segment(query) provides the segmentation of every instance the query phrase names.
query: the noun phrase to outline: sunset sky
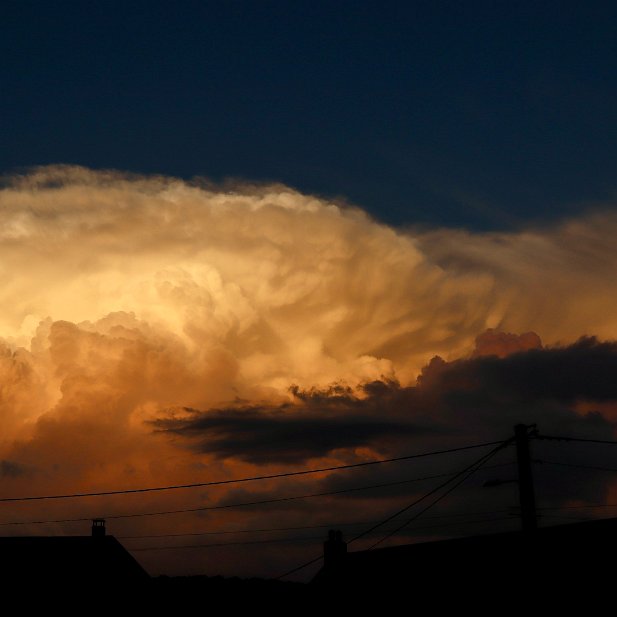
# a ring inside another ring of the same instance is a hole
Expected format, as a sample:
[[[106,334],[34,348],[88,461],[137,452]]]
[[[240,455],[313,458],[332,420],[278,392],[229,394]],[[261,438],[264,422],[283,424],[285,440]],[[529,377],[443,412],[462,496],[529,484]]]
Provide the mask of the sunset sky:
[[[0,423],[0,499],[199,483],[354,463],[508,438],[517,422],[537,423],[543,433],[614,439],[617,419],[617,253],[615,71],[617,10],[609,2],[525,2],[230,2],[13,2],[4,8],[0,28]],[[352,535],[435,487],[442,479],[410,480],[458,471],[483,453],[476,451],[331,473],[217,487],[50,501],[0,501],[0,534],[88,534],[88,521],[52,522],[99,515],[151,574],[275,576],[320,552],[320,539],[332,524]],[[459,490],[393,542],[517,528],[507,509],[518,502],[514,485],[482,490],[483,480],[516,474],[508,450]],[[538,464],[538,503],[543,507],[617,503],[617,487],[611,476]],[[612,448],[536,443],[535,456],[546,462],[617,467]],[[226,508],[233,504],[376,485],[386,487],[294,501]],[[158,551],[156,546],[256,542]]]

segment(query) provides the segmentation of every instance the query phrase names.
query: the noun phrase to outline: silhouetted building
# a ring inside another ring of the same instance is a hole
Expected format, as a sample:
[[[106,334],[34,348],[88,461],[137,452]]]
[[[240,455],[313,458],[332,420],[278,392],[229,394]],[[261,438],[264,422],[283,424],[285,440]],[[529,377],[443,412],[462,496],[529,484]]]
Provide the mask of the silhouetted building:
[[[107,591],[117,585],[143,582],[149,580],[148,574],[121,544],[112,536],[106,535],[104,519],[94,519],[91,536],[30,536],[0,537],[0,581],[6,589],[7,584],[23,587],[45,583],[69,585],[94,586]]]
[[[511,532],[411,544],[353,552],[348,550],[339,532],[331,532],[324,546],[324,564],[312,582],[323,589],[335,589],[341,593],[361,590],[376,590],[413,595],[417,599],[428,595],[444,600],[444,593],[468,594],[474,589],[483,597],[499,591],[506,597],[519,597],[522,590],[542,594],[544,601],[571,598],[582,599],[592,591],[595,598],[612,589],[614,578],[612,568],[605,565],[617,551],[617,519],[605,519],[537,529],[534,533]]]

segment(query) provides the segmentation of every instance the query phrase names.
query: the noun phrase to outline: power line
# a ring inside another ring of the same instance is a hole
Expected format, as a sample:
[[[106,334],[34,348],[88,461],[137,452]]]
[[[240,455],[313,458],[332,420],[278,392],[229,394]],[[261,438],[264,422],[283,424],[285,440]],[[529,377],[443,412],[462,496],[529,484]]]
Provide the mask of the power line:
[[[534,438],[545,440],[550,440],[572,442],[595,443],[600,444],[604,444],[617,445],[617,441],[606,440],[592,439],[577,438],[565,436],[553,436],[541,435],[537,434]]]
[[[301,526],[280,527],[260,528],[254,528],[234,530],[225,530],[198,532],[194,532],[171,534],[154,534],[130,536],[115,536],[119,540],[150,539],[183,537],[217,535],[229,535],[251,533],[260,533],[299,530],[324,529],[333,527],[356,526],[370,524],[372,522],[361,521],[363,522],[336,523],[332,524]]]
[[[275,580],[279,580],[295,573],[304,569],[309,566],[322,560],[323,558],[323,554],[320,555],[312,559],[293,569],[288,571],[283,574],[276,577]]]
[[[215,481],[165,486],[93,492],[19,497],[10,497],[0,498],[0,503],[39,500],[79,498],[165,491],[224,485],[257,481],[312,474],[330,471],[336,471],[407,460],[456,452],[490,446],[500,442],[487,442],[479,444],[474,444],[460,447],[384,459],[380,459],[356,463],[289,472]]]
[[[240,507],[254,506],[334,495],[398,485],[449,476],[453,473],[444,473],[387,483],[376,484],[365,486],[348,488],[331,491],[251,501],[202,507],[139,513],[118,514],[99,517],[111,520],[127,518],[134,518],[152,516],[158,516],[235,508]],[[48,524],[91,521],[92,517],[85,517],[43,520],[0,522],[0,526],[25,525]]]
[[[617,472],[617,468],[612,468],[600,466],[583,465],[579,464],[573,464],[560,462],[541,460],[533,461],[541,464],[545,464],[557,466],[561,466],[575,468],[613,472]]]
[[[258,533],[317,529],[325,529],[334,527],[355,526],[371,524],[371,522],[362,521],[361,522],[338,523],[319,525],[280,527],[260,528],[254,528],[234,530],[226,530],[169,534],[154,534],[130,536],[115,536],[119,540],[151,539],[215,535],[229,535],[251,533]]]
[[[588,521],[593,520],[593,519],[577,517],[566,516],[555,514],[542,514],[538,516],[541,518],[551,518],[563,520],[572,520],[581,522],[584,521]]]
[[[369,547],[368,551],[377,547],[377,546],[397,533],[412,522],[420,517],[424,513],[431,508],[448,495],[477,471],[478,467],[476,467],[471,470],[461,479],[440,496],[411,518],[404,522],[404,523],[388,533],[375,543]]]
[[[451,474],[438,474],[435,476],[429,476],[402,481],[358,487],[308,494],[241,502],[211,506],[141,513],[134,513],[104,516],[99,518],[111,519],[134,518],[152,516],[157,516],[225,509],[261,505],[313,498],[379,488],[440,477],[446,476]],[[17,522],[1,522],[0,525],[12,525],[57,523],[90,521],[93,517],[81,517],[83,518],[62,519],[43,521]]]
[[[487,460],[504,447],[512,442],[512,438],[508,440],[500,443],[498,447],[494,448],[493,450],[462,470],[446,481],[403,508],[376,525],[351,539],[348,543],[349,544],[361,538],[381,526],[392,520],[439,491],[452,481],[467,473],[467,472],[478,464]]]
[[[349,544],[369,534],[379,527],[385,524],[411,508],[441,489],[449,483],[467,472],[480,462],[484,462],[494,455],[498,451],[513,442],[513,437],[504,441],[498,442],[498,446],[482,457],[456,474],[456,475],[405,507],[353,538],[347,543]],[[323,555],[319,555],[295,568],[284,573],[276,577],[276,580],[279,580],[297,572],[323,559]]]
[[[441,495],[415,515],[393,530],[384,536],[377,542],[370,546],[368,550],[372,550],[387,539],[396,534],[413,521],[417,519],[423,514],[442,500],[457,488],[477,471],[493,456],[502,448],[498,447],[482,457],[478,461],[467,468],[468,470],[461,479],[450,487]],[[456,478],[452,478],[441,486],[445,486]]]
[[[259,533],[302,530],[321,529],[326,529],[366,525],[371,525],[378,521],[358,521],[356,522],[342,522],[317,525],[261,528],[255,528],[232,530],[224,530],[167,534],[153,534],[129,536],[114,536],[120,540],[151,539],[184,537],[218,535],[229,535],[251,533]],[[490,515],[508,513],[510,510],[498,510],[494,511],[485,511],[465,513],[456,513],[445,515],[440,515],[426,518],[447,518],[480,515]],[[471,523],[474,522],[482,522],[482,520],[502,520],[500,519],[483,519],[476,521],[455,521],[444,524],[433,524],[428,526],[416,527],[413,529],[420,529]],[[506,519],[512,519],[516,515],[510,514]]]
[[[261,544],[278,543],[289,543],[305,541],[318,541],[323,540],[323,536],[314,536],[308,537],[275,538],[247,541],[239,541],[218,543],[196,544],[145,547],[133,548],[129,549],[130,552],[170,550],[202,548],[207,548]],[[513,517],[498,517],[500,518],[484,519],[476,521],[454,522],[443,524],[424,526],[415,529],[424,529],[442,527],[446,527],[463,524],[471,524],[509,520],[513,520]],[[307,527],[304,529],[325,528],[329,526],[317,526],[315,527]]]
[[[306,537],[284,538],[278,538],[262,540],[243,541],[220,543],[181,545],[154,547],[146,547],[130,549],[130,552],[172,550],[182,549],[205,548],[209,548],[231,546],[254,545],[258,544],[281,543],[289,543],[305,541],[313,541],[322,540],[321,536],[317,537]]]
[[[537,508],[541,511],[566,510],[583,509],[608,508],[617,507],[617,503],[613,503],[611,504],[594,504],[571,506],[563,506],[547,507]]]

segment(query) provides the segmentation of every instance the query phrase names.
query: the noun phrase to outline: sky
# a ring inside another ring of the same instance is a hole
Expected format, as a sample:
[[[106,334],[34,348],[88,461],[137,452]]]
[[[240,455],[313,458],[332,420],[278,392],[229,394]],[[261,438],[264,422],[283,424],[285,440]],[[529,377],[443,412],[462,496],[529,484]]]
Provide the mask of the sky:
[[[389,224],[463,226],[478,229],[502,229],[526,224],[530,219],[552,220],[613,199],[616,152],[614,59],[616,10],[612,2],[371,2],[276,2],[210,1],[58,2],[44,4],[26,1],[6,3],[1,26],[0,167],[4,172],[34,165],[61,163],[183,177],[233,178],[281,182],[308,193],[349,200]]]
[[[11,3],[0,25],[0,423],[0,499],[192,484],[364,462],[505,439],[516,423],[537,423],[542,433],[614,440],[617,417],[617,325],[615,169],[615,8],[608,3],[581,3],[298,2]],[[84,534],[90,517],[107,517],[108,527],[152,574],[275,576],[318,553],[328,526],[340,525],[348,536],[406,505],[485,452],[472,450],[434,458],[258,482],[136,494],[40,501],[0,501],[0,524],[8,534]],[[484,480],[515,473],[511,448],[390,542],[517,528],[515,486],[483,490]],[[554,508],[615,503],[617,490],[612,478],[579,466],[616,467],[611,447],[533,442],[540,507]],[[330,495],[282,502],[271,499],[325,492]]]

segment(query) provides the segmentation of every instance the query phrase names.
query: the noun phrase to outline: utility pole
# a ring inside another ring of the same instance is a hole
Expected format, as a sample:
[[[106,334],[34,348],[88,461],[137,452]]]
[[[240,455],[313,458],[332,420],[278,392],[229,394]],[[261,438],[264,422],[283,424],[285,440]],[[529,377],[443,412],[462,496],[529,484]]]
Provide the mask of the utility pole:
[[[519,495],[521,516],[522,530],[525,533],[531,533],[537,529],[537,522],[535,496],[532,473],[529,442],[529,426],[523,424],[519,424],[514,427],[517,458],[518,473]]]

